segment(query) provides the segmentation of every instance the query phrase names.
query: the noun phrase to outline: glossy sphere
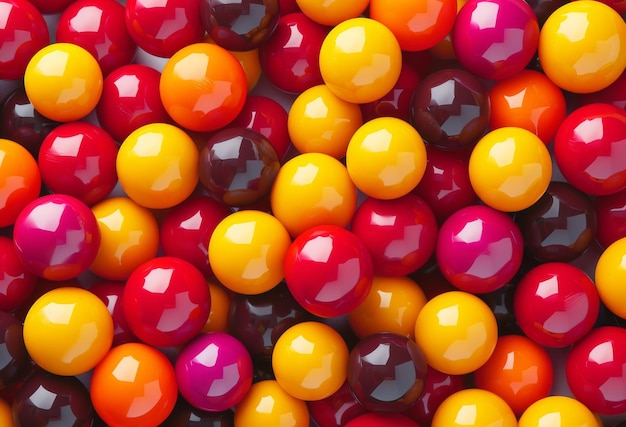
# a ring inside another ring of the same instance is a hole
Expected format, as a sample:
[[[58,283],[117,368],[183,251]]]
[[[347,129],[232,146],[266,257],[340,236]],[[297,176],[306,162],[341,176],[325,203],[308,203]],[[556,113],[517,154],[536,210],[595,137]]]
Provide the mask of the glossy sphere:
[[[234,413],[230,410],[219,412],[211,412],[205,411],[195,408],[186,402],[183,398],[179,397],[176,406],[171,414],[163,424],[172,427],[234,427]]]
[[[45,279],[59,281],[67,280],[75,277],[87,270],[95,258],[101,241],[99,228],[94,215],[84,203],[70,196],[60,194],[43,196],[32,202],[23,209],[15,223],[13,238],[18,257],[28,271]]]
[[[52,14],[61,13],[68,5],[77,0],[28,0],[43,14]]]
[[[370,17],[380,22],[390,29],[398,40],[401,48],[406,51],[420,51],[428,49],[434,46],[446,37],[453,27],[457,13],[457,4],[455,0],[432,0],[420,3],[409,0],[397,1],[391,4],[382,0],[370,0]]]
[[[226,0],[201,0],[200,9],[203,26],[210,38],[217,44],[228,50],[239,51],[248,51],[257,48],[271,37],[278,23],[279,17],[279,0],[264,1],[260,0],[238,0],[234,1]]]
[[[184,201],[194,190],[198,181],[198,163],[199,153],[194,141],[182,130],[172,125],[163,123],[155,123],[140,127],[129,135],[120,147],[116,161],[117,172],[119,181],[123,190],[133,201],[147,208],[160,209],[172,207]]]
[[[508,127],[491,131],[478,142],[471,154],[469,164],[469,175],[472,186],[480,199],[489,206],[500,211],[509,212],[519,211],[532,205],[544,194],[550,182],[552,175],[552,162],[550,154],[544,143],[534,134],[522,128]]]
[[[597,229],[596,236],[597,240],[602,247],[606,248],[614,242],[626,236],[626,221],[624,220],[626,213],[626,189],[609,195],[604,196],[600,196],[595,199],[594,204],[597,220]]]
[[[126,5],[126,13],[125,17],[127,30],[138,46],[147,52],[158,57],[170,57],[179,50],[190,44],[201,42],[204,35],[200,14],[200,2],[196,0],[127,0]]]
[[[448,291],[433,298],[426,303],[418,315],[415,327],[416,342],[424,352],[428,365],[444,373],[455,375],[463,375],[474,371],[483,365],[490,357],[495,347],[497,340],[497,323],[493,313],[485,303],[476,296],[460,291]]]
[[[412,103],[412,123],[427,143],[437,148],[448,150],[455,150],[473,146],[487,129],[490,112],[488,92],[483,83],[476,77],[467,71],[456,69],[445,69],[432,73],[422,80],[414,92]]]
[[[68,43],[53,43],[39,50],[29,62],[24,74],[24,84],[25,90],[34,107],[42,114],[48,118],[56,121],[67,122],[78,120],[88,115],[97,106],[103,87],[103,75],[97,60],[85,49],[74,44]]]
[[[306,153],[294,157],[283,165],[277,175],[271,194],[271,205],[274,216],[281,222],[292,236],[296,236],[311,227],[325,224],[343,227],[349,224],[355,211],[357,199],[356,188],[343,164],[333,157],[319,153]]]
[[[11,405],[4,399],[0,397],[0,421],[1,425],[8,427],[15,427],[13,420],[13,416],[12,409]]]
[[[329,326],[318,322],[304,322],[292,326],[283,333],[277,342],[272,357],[272,365],[277,382],[286,392],[297,399],[308,400],[320,400],[333,394],[343,385],[347,378],[348,349],[341,335]]]
[[[0,79],[14,80],[21,79],[29,61],[37,52],[49,43],[49,36],[47,24],[42,15],[30,2],[23,0],[2,0],[0,4],[0,10],[2,10],[3,21],[0,32]]]
[[[418,425],[410,419],[400,414],[392,414],[371,412],[359,416],[346,424],[346,427],[418,427]]]
[[[538,48],[539,59],[542,69],[550,80],[563,89],[577,93],[588,93],[598,91],[607,87],[621,75],[626,65],[626,25],[618,13],[604,3],[591,1],[567,3],[552,13],[542,28]]]
[[[626,318],[626,301],[623,289],[623,279],[626,278],[626,265],[621,261],[626,253],[626,238],[621,238],[612,243],[603,251],[598,260],[595,271],[595,282],[598,294],[604,305],[614,314],[622,318]]]
[[[524,242],[519,228],[508,215],[485,206],[476,205],[464,208],[451,215],[442,225],[437,238],[436,249],[437,264],[443,274],[453,285],[462,290],[473,293],[487,293],[499,289],[512,279],[522,264]]]
[[[319,64],[322,77],[324,82],[335,95],[349,102],[356,103],[363,103],[375,101],[385,95],[392,89],[399,77],[402,63],[402,57],[400,47],[394,35],[387,27],[375,20],[367,18],[354,18],[342,22],[333,28],[325,38],[319,54]]]
[[[422,393],[414,405],[405,412],[406,415],[421,425],[425,426],[430,425],[436,410],[445,399],[451,395],[465,388],[465,384],[462,376],[445,374],[429,367],[427,371]]]
[[[327,26],[335,26],[346,20],[360,16],[365,11],[368,6],[369,0],[357,0],[351,1],[333,0],[322,2],[314,0],[296,0],[297,5],[302,12],[310,19],[320,24]]]
[[[32,155],[23,147],[16,142],[0,138],[0,196],[3,201],[0,211],[0,227],[5,227],[14,224],[19,214],[27,205],[35,200],[39,195],[41,187],[41,182],[40,173],[36,162]]]
[[[553,369],[552,362],[548,354],[542,347],[525,337],[517,335],[507,335],[499,338],[491,358],[480,368],[474,374],[475,383],[477,387],[494,393],[504,399],[514,412],[519,416],[534,402],[547,396],[552,388],[553,378]]]
[[[0,311],[0,383],[3,388],[16,382],[22,379],[30,360],[24,344],[22,322],[15,317],[4,311]]]
[[[95,419],[95,413],[87,389],[78,379],[71,377],[61,377],[42,372],[38,372],[26,380],[26,381],[19,389],[13,403],[13,413],[16,426],[43,427],[58,425],[70,427],[82,427],[92,425]]]
[[[147,427],[159,425],[172,411],[176,403],[178,393],[174,369],[166,357],[156,349],[140,343],[127,343],[112,349],[94,371],[90,386],[90,393],[94,407],[99,416],[108,424],[123,427]]]
[[[517,427],[517,420],[514,413],[504,400],[494,393],[485,390],[477,389],[466,389],[455,393],[447,398],[438,408],[433,418],[432,427],[475,427],[493,425],[497,425],[503,427]]]
[[[461,9],[457,15],[452,35],[452,42],[457,59],[465,69],[483,78],[494,80],[499,80],[512,77],[521,71],[529,64],[535,53],[539,42],[539,28],[537,19],[527,2],[512,0],[469,0]]]
[[[382,200],[370,197],[364,199],[355,213],[351,226],[352,232],[364,243],[372,257],[375,274],[383,276],[404,276],[413,272],[424,265],[434,253],[438,227],[435,216],[425,201],[413,194],[408,194],[399,198],[388,200]]]
[[[280,166],[278,155],[268,140],[262,135],[255,131],[243,128],[229,128],[219,131],[209,139],[200,153],[199,166],[199,179],[208,191],[229,206],[244,206],[253,204],[268,196]]]
[[[626,110],[607,104],[591,104],[579,108],[569,114],[561,124],[555,138],[554,149],[554,154],[556,162],[563,175],[573,186],[586,193],[594,195],[605,195],[615,193],[626,188],[626,161],[621,151],[622,133],[626,131]]]
[[[43,294],[30,308],[24,322],[24,342],[31,358],[40,366],[49,372],[59,375],[77,375],[82,374],[94,368],[110,349],[113,337],[113,322],[107,308],[100,299],[88,291],[80,288],[61,287]]]
[[[245,73],[239,62],[230,52],[214,44],[206,43],[197,43],[186,46],[179,50],[168,60],[163,69],[160,82],[160,96],[166,110],[175,122],[183,127],[194,131],[205,132],[218,129],[230,123],[242,110],[247,94],[247,82]]]
[[[86,204],[91,205],[105,198],[113,189],[117,183],[116,162],[118,147],[114,140],[106,132],[96,125],[85,122],[73,122],[64,124],[52,130],[44,140],[39,150],[38,163],[42,180],[49,191],[61,194],[67,194],[77,198]]]
[[[309,401],[307,404],[312,419],[316,422],[319,427],[340,427],[345,425],[351,420],[368,411],[356,399],[350,389],[348,382],[345,382],[343,386],[336,392],[327,398],[315,401]]]
[[[420,81],[420,76],[416,70],[404,59],[399,77],[392,89],[387,94],[375,101],[360,105],[363,117],[363,121],[365,122],[378,117],[395,117],[410,123],[411,105],[413,94]]]
[[[9,312],[19,307],[27,301],[35,289],[36,281],[36,276],[26,270],[19,258],[11,238],[0,236],[0,310]]]
[[[102,95],[96,109],[98,121],[102,127],[118,142],[124,141],[129,134],[140,127],[147,124],[171,121],[161,101],[159,93],[159,85],[161,74],[156,70],[148,66],[140,64],[133,64],[120,67],[114,70],[104,78]]]
[[[275,31],[271,38],[259,48],[260,61],[263,72],[273,85],[284,91],[292,93],[300,93],[309,88],[323,83],[319,65],[319,55],[322,44],[328,32],[327,28],[310,20],[301,12],[281,16]]]
[[[208,249],[208,258],[213,271],[217,279],[228,288],[235,292],[249,295],[263,293],[275,287],[284,278],[283,260],[291,242],[288,232],[278,219],[264,212],[253,210],[239,211],[228,216],[218,224],[210,238]]]
[[[123,312],[122,302],[122,298],[125,282],[99,282],[89,287],[89,291],[98,297],[106,306],[112,318],[114,326],[114,331],[112,347],[129,342],[139,341],[132,332],[129,327]]]
[[[211,303],[209,290],[205,280],[201,273],[187,261],[172,257],[158,257],[144,263],[132,272],[126,283],[122,300],[125,317],[132,332],[141,340],[147,344],[159,347],[166,347],[182,345],[199,333],[203,328],[208,318]]]
[[[251,426],[256,425],[263,426],[286,427],[309,427],[309,413],[306,405],[303,401],[293,397],[283,390],[276,380],[265,380],[253,384],[245,397],[235,408],[235,425],[240,426]]]
[[[596,231],[596,217],[591,199],[586,195],[567,183],[559,182],[551,182],[545,194],[532,206],[516,215],[515,220],[522,232],[527,252],[536,259],[543,262],[557,261],[568,262],[577,258],[586,250],[593,241]]]
[[[96,257],[89,268],[92,272],[105,279],[112,280],[125,280],[141,264],[155,257],[159,249],[159,231],[157,222],[151,211],[137,204],[127,197],[113,197],[105,200],[92,207],[92,211],[98,223],[101,237],[101,242]]]
[[[289,135],[294,146],[300,153],[315,152],[324,153],[339,159],[345,156],[347,147],[351,137],[363,123],[361,111],[358,105],[345,101],[338,97],[325,85],[319,85],[308,89],[299,95],[292,104],[288,117],[288,125]]]
[[[600,301],[594,283],[583,271],[573,265],[562,263],[546,263],[532,269],[522,277],[515,294],[514,305],[514,311],[519,326],[527,336],[538,344],[550,347],[565,347],[574,343],[584,336],[590,331],[597,319]]]
[[[222,220],[231,213],[231,209],[224,204],[208,196],[192,196],[168,211],[161,223],[160,230],[160,242],[164,255],[177,257],[184,259],[192,264],[208,277],[213,275],[208,258],[208,244],[213,231]]]
[[[610,85],[600,91],[579,95],[580,105],[583,105],[595,103],[605,103],[614,105],[621,108],[626,107],[626,73],[623,72],[617,80]]]
[[[582,403],[570,397],[562,396],[550,396],[539,400],[532,404],[522,415],[519,420],[518,427],[540,427],[550,423],[551,426],[558,427],[595,427],[598,423],[593,413]]]
[[[124,6],[116,1],[88,0],[80,0],[74,2],[64,10],[59,19],[56,32],[56,38],[58,42],[72,43],[84,48],[96,58],[105,76],[117,68],[130,63],[134,58],[137,47],[126,27]]]

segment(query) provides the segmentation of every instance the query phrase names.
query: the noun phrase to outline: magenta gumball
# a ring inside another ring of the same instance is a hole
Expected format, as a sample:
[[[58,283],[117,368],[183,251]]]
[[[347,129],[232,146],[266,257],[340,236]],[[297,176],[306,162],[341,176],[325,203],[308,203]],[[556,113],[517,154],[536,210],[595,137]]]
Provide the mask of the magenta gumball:
[[[98,282],[90,287],[89,291],[98,297],[106,306],[113,320],[114,326],[114,333],[112,347],[129,342],[138,342],[137,338],[130,329],[126,320],[123,310],[122,299],[125,283],[123,282]]]
[[[196,408],[207,411],[224,411],[236,405],[244,398],[251,386],[253,377],[253,366],[251,358],[243,344],[230,335],[222,332],[213,332],[208,334],[202,334],[186,345],[177,358],[175,366],[176,377],[181,395],[185,398],[187,402]]]
[[[307,405],[312,418],[316,422],[319,427],[341,427],[354,418],[367,412],[366,408],[354,397],[347,380],[341,388],[330,396],[320,400],[312,401],[308,401]]]
[[[537,19],[533,11],[525,1],[517,0],[469,0],[459,11],[452,34],[452,42],[457,59],[465,69],[483,78],[494,80],[506,79],[515,75],[527,66],[531,61],[537,49],[539,40],[539,27]]]
[[[521,265],[523,256],[523,237],[518,227],[508,215],[486,206],[474,205],[462,209],[451,215],[442,225],[439,231],[436,249],[436,257],[439,268],[447,280],[457,288],[472,293],[485,293],[492,292],[504,286],[514,277]]]
[[[435,217],[427,203],[419,197],[413,194],[408,194],[400,198],[388,200],[381,200],[369,197],[364,200],[355,213],[351,226],[351,230],[363,243],[367,248],[372,258],[375,274],[383,276],[404,276],[413,272],[423,266],[431,257],[434,252],[437,238],[438,225]]]
[[[35,289],[37,277],[26,269],[18,256],[12,240],[6,237],[0,236],[0,311],[5,311],[10,312],[24,304],[30,297]]]

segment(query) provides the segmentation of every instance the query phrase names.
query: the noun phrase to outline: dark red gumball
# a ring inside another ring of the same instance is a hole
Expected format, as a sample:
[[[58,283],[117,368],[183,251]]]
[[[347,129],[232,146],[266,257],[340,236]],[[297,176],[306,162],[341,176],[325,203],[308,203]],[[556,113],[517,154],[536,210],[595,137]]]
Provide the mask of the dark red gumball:
[[[457,290],[445,277],[437,266],[434,259],[429,262],[427,266],[409,275],[420,287],[424,291],[425,297],[429,300],[442,293]]]
[[[213,275],[208,259],[208,243],[213,232],[219,222],[232,212],[227,205],[211,197],[199,195],[190,197],[180,204],[170,209],[162,220],[160,230],[160,242],[164,255],[181,258],[193,264],[206,278]]]
[[[623,72],[617,80],[607,87],[599,91],[587,94],[581,94],[578,99],[580,106],[597,103],[611,104],[622,109],[626,109],[626,72]]]
[[[72,122],[63,124],[52,130],[44,140],[39,151],[38,164],[44,184],[51,192],[73,196],[88,205],[92,205],[106,197],[113,190],[117,183],[116,159],[118,150],[118,146],[108,133],[101,128],[91,123],[85,122]]]
[[[23,374],[28,370],[28,366],[31,361],[24,344],[22,322],[12,315],[4,311],[0,311],[0,383],[3,388],[17,382],[23,378]]]
[[[54,14],[61,13],[66,7],[77,0],[28,0],[43,14]]]
[[[411,113],[411,103],[414,92],[419,83],[420,78],[417,72],[410,66],[403,62],[399,78],[396,83],[389,93],[377,100],[366,104],[361,104],[361,109],[363,117],[363,123],[378,117],[395,117],[410,123]]]
[[[412,123],[426,142],[434,147],[446,150],[454,150],[472,147],[486,131],[488,126],[490,110],[488,92],[484,84],[475,75],[460,69],[445,69],[432,73],[421,81],[414,92],[412,107]]]
[[[515,292],[518,280],[514,278],[514,281],[509,282],[502,287],[492,292],[478,295],[489,307],[493,312],[497,322],[499,335],[522,334],[515,317],[513,305]]]
[[[209,412],[198,409],[192,406],[179,396],[176,406],[168,418],[163,422],[162,426],[173,427],[234,427],[234,412],[230,410],[219,412]]]
[[[606,248],[612,243],[626,236],[626,189],[609,195],[603,196],[599,196],[595,199],[594,203],[597,220],[597,231],[596,236],[598,241],[602,247]]]
[[[275,86],[282,90],[292,93],[300,93],[309,88],[324,83],[319,68],[319,55],[323,41],[330,29],[312,21],[301,12],[281,16],[272,38],[259,47],[259,54],[262,71]]]
[[[103,301],[112,317],[114,325],[114,333],[112,347],[129,342],[137,342],[138,340],[130,329],[127,322],[123,311],[122,298],[125,284],[122,282],[98,282],[90,287],[89,290],[91,292]]]
[[[70,43],[83,47],[97,59],[104,77],[112,71],[131,62],[135,55],[137,48],[126,27],[124,6],[115,0],[78,0],[67,7],[59,18],[56,33],[56,41]]]
[[[436,219],[427,203],[419,197],[413,194],[408,194],[400,198],[388,200],[382,200],[369,197],[364,200],[356,211],[351,224],[351,230],[363,243],[367,248],[372,258],[375,274],[383,276],[404,276],[415,271],[424,265],[432,255],[435,249],[438,227]]]
[[[126,13],[125,17],[127,30],[137,45],[148,53],[158,57],[168,58],[185,46],[203,41],[205,31],[202,25],[200,13],[200,1],[196,0],[127,0],[126,5]]]
[[[105,77],[103,84],[103,91],[99,102],[96,108],[97,117],[100,124],[118,143],[122,143],[131,132],[144,125],[154,123],[167,123],[171,120],[162,103],[159,92],[160,72],[148,66],[140,64],[132,64],[118,68]]]
[[[402,57],[403,63],[408,65],[418,73],[420,80],[424,78],[429,75],[432,71],[432,65],[433,59],[429,50],[423,50],[421,51],[402,51]]]
[[[427,154],[427,165],[423,176],[413,193],[421,197],[430,207],[440,223],[452,214],[460,209],[477,203],[478,198],[471,184],[468,171],[469,159],[469,153],[463,150],[457,151],[443,151],[429,145],[426,146]]]
[[[344,228],[332,225],[321,225],[309,229],[301,233],[290,246],[285,257],[284,266],[285,279],[290,291],[298,303],[314,315],[321,317],[337,317],[348,313],[364,301],[370,291],[373,278],[373,269],[372,260],[367,248],[357,236]]]
[[[419,427],[419,425],[409,418],[400,414],[394,414],[370,412],[359,416],[350,421],[345,427]]]
[[[270,193],[274,180],[280,168],[280,162],[276,152],[268,140],[258,132],[243,128],[226,128],[213,135],[200,152],[199,169],[200,180],[207,190],[230,206],[243,206],[255,203],[262,199]]]
[[[256,131],[265,137],[272,145],[278,155],[279,161],[284,158],[291,143],[288,131],[288,113],[278,102],[268,97],[267,96],[248,96],[241,112],[231,123],[230,127],[244,127]]]
[[[330,396],[320,400],[312,401],[308,401],[307,405],[312,418],[316,422],[319,427],[341,427],[358,416],[367,412],[364,406],[357,401],[350,389],[347,380],[342,387]]]
[[[34,54],[49,43],[49,37],[48,26],[41,13],[31,2],[24,0],[0,0],[0,80],[17,80],[23,78],[27,64]]]
[[[568,2],[565,0],[525,0],[527,4],[531,7],[538,21],[539,26],[542,27],[545,22],[550,15],[557,9],[561,6]]]
[[[292,13],[299,12],[300,10],[296,0],[279,0],[279,7],[280,15],[284,15]]]
[[[12,240],[6,237],[0,237],[0,310],[10,312],[23,305],[34,292],[37,281],[37,277],[33,274],[27,271],[18,256]]]

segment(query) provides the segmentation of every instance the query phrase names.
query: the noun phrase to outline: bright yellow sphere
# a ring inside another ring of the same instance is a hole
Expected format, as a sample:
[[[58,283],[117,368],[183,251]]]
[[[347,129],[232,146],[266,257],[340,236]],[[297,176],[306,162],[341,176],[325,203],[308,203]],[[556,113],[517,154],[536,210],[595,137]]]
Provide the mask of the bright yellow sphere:
[[[295,0],[301,11],[310,19],[320,24],[328,26],[334,26],[348,19],[360,16],[365,10],[369,4],[369,0],[327,0],[323,1],[317,0]]]
[[[234,420],[236,426],[291,427],[309,427],[310,418],[308,408],[305,402],[292,396],[285,392],[275,380],[265,380],[253,384],[242,401],[236,406]]]
[[[626,238],[621,238],[608,246],[600,256],[596,265],[595,276],[595,282],[597,290],[601,300],[611,312],[620,317],[626,319]]]
[[[520,427],[596,427],[598,424],[594,415],[587,407],[578,401],[572,398],[564,396],[550,396],[539,400],[528,407],[520,417],[518,425]]]
[[[432,427],[483,427],[487,426],[510,427],[517,427],[517,420],[512,410],[504,400],[494,393],[480,389],[466,389],[456,392],[445,399],[437,409],[434,415],[432,423]]]

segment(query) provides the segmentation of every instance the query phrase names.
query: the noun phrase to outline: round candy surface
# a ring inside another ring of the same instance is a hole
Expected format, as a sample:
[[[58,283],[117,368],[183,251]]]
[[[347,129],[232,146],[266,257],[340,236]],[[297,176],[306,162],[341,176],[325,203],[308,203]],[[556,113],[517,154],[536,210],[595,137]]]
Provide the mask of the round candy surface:
[[[0,379],[4,388],[24,379],[24,374],[30,364],[30,360],[24,343],[22,322],[6,311],[0,311]]]
[[[296,4],[302,12],[312,20],[320,24],[328,26],[334,26],[346,20],[360,16],[368,6],[369,0],[357,0],[351,1],[333,0],[322,2],[314,0],[296,0]]]
[[[464,389],[453,394],[444,400],[437,410],[433,418],[432,427],[475,427],[491,425],[496,425],[504,427],[517,427],[517,420],[514,413],[504,400],[497,395],[488,391],[480,389]]]
[[[594,206],[597,219],[597,227],[596,238],[599,243],[604,249],[616,241],[626,236],[626,222],[624,219],[626,215],[626,189],[619,192],[604,196],[598,196],[594,202]]]
[[[549,396],[533,403],[522,415],[519,420],[518,427],[540,427],[550,423],[551,426],[558,427],[591,427],[599,425],[594,415],[585,405],[573,398],[564,396]]]
[[[319,427],[337,427],[346,425],[351,420],[368,411],[356,399],[351,390],[347,380],[342,387],[336,392],[324,399],[313,401],[308,401],[307,404],[312,419],[316,422]]]
[[[27,301],[35,289],[37,279],[35,275],[27,271],[18,256],[12,240],[6,237],[0,236],[0,310],[10,312],[27,302]]]
[[[422,393],[415,404],[404,413],[421,425],[430,425],[436,410],[447,397],[465,388],[464,376],[445,374],[429,367],[427,371]]]
[[[348,427],[418,427],[418,425],[409,418],[400,414],[385,414],[373,412],[369,412],[355,418],[345,425]]]
[[[235,408],[235,424],[243,426],[251,426],[255,425],[283,427],[305,427],[309,426],[309,412],[305,402],[292,396],[283,390],[276,380],[265,380],[253,384],[244,398]]]
[[[626,298],[623,291],[623,280],[626,279],[626,266],[621,262],[626,253],[626,238],[622,238],[614,242],[603,251],[598,260],[595,271],[595,282],[598,294],[604,305],[614,314],[622,318],[626,318]]]
[[[112,318],[114,326],[114,331],[112,347],[129,342],[136,342],[138,340],[129,327],[123,312],[122,302],[122,298],[124,290],[125,282],[98,282],[89,287],[89,291],[98,297],[106,306]]]

